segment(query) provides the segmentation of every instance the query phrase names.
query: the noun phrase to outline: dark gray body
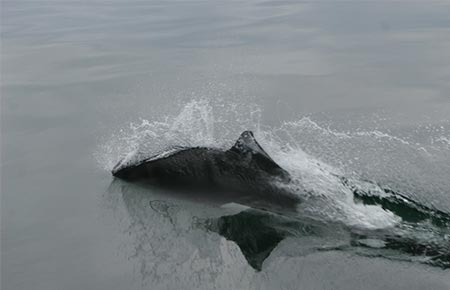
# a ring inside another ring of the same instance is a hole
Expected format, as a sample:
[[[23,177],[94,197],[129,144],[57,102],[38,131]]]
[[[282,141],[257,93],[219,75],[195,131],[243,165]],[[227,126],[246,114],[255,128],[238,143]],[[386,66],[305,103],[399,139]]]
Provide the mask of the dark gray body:
[[[234,146],[228,150],[202,147],[186,148],[180,148],[174,152],[166,153],[153,157],[136,164],[128,166],[122,166],[120,162],[112,171],[114,176],[128,181],[139,182],[146,182],[166,186],[226,191],[271,201],[275,203],[280,203],[292,205],[299,201],[298,197],[287,190],[283,183],[289,182],[290,178],[288,173],[272,160],[256,141],[251,131],[245,131],[241,135]]]

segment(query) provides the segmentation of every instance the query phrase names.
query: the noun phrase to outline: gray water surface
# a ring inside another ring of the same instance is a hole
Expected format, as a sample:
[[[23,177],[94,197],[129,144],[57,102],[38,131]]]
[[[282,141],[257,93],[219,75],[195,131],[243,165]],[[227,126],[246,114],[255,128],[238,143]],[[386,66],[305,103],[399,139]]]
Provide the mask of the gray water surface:
[[[127,147],[126,137],[137,136],[128,124],[147,124],[141,120],[157,121],[192,129],[187,137],[205,143],[231,144],[244,128],[262,132],[281,132],[311,156],[349,174],[356,174],[406,192],[414,199],[445,212],[450,211],[450,5],[444,1],[379,2],[368,1],[5,1],[1,5],[1,289],[388,289],[450,289],[450,271],[407,259],[380,257],[339,250],[318,251],[317,246],[338,246],[347,239],[346,235],[290,237],[280,242],[265,260],[260,271],[251,266],[236,243],[205,227],[207,221],[234,214],[236,209],[188,200],[162,192],[137,190],[126,184],[114,185],[109,171]],[[201,120],[206,106],[191,106],[205,101],[217,114]],[[262,138],[261,144],[283,164],[269,140]]]

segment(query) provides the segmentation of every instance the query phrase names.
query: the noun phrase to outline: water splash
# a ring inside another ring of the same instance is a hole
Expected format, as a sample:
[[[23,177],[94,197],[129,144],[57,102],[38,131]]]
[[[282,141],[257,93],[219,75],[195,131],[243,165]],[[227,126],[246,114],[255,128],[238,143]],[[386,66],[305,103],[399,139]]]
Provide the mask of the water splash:
[[[106,170],[110,171],[119,160],[128,159],[130,163],[138,161],[174,147],[185,146],[206,146],[219,147],[230,146],[242,131],[250,129],[255,131],[259,131],[261,110],[255,105],[244,105],[239,103],[227,104],[220,101],[215,102],[214,106],[207,99],[194,99],[181,107],[178,114],[174,116],[166,116],[162,118],[144,119],[134,122],[103,140],[94,155],[100,167]]]
[[[424,255],[416,258],[433,264],[446,263],[446,252],[438,249],[448,247],[450,234],[442,226],[434,223],[433,211],[423,213],[419,207],[417,212],[424,217],[419,222],[403,221],[401,215],[382,203],[398,197],[392,193],[399,192],[406,198],[431,207],[436,203],[445,209],[450,189],[450,155],[445,128],[438,130],[428,143],[422,143],[381,130],[371,130],[336,131],[307,116],[296,121],[286,122],[276,128],[265,128],[261,126],[262,111],[258,106],[209,101],[205,99],[191,101],[181,107],[178,114],[150,120],[142,119],[123,128],[103,142],[96,153],[96,157],[101,167],[110,170],[119,160],[126,159],[129,163],[136,162],[177,146],[204,146],[229,148],[242,131],[250,129],[254,131],[257,139],[270,156],[293,176],[292,191],[301,194],[304,201],[298,208],[300,217],[325,222],[338,222],[356,231],[355,247],[372,248],[363,252],[372,255],[374,249],[392,248],[407,251],[403,247],[408,246],[408,240],[421,253],[422,246],[425,250]],[[379,202],[361,202],[355,199],[355,192],[366,196]],[[427,249],[437,249],[435,258],[426,255]],[[383,230],[383,236],[378,236],[379,230]]]
[[[300,147],[307,153],[339,169],[347,175],[362,179],[371,180],[402,192],[418,201],[443,210],[450,207],[450,149],[445,142],[446,138],[441,134],[450,134],[450,125],[446,128],[442,126],[437,132],[430,128],[419,134],[426,135],[428,131],[438,133],[435,137],[422,138],[429,142],[416,142],[413,135],[409,138],[401,137],[379,130],[368,131],[358,130],[343,132],[332,130],[326,125],[321,125],[307,116],[297,121],[284,123],[280,128],[275,129],[276,134],[280,135],[286,143]]]
[[[260,123],[262,111],[257,105],[227,103],[220,101],[213,103],[205,99],[194,99],[181,107],[179,114],[152,120],[143,119],[138,122],[129,124],[127,128],[123,128],[102,144],[95,155],[102,168],[109,170],[121,159],[133,163],[177,146],[206,146],[226,148],[231,145],[243,130],[253,129],[258,140],[270,155],[283,167],[293,174],[302,190],[308,193],[307,199],[322,200],[320,206],[301,208],[304,212],[336,219],[342,219],[349,224],[373,227],[391,226],[397,222],[392,214],[377,207],[353,203],[353,193],[343,185],[339,177],[343,175],[371,180],[402,192],[419,201],[430,204],[442,204],[442,199],[450,190],[450,152],[446,147],[446,137],[435,138],[429,146],[398,137],[379,130],[367,131],[362,130],[343,132],[333,130],[307,117],[294,121],[286,122],[277,128],[262,129]]]

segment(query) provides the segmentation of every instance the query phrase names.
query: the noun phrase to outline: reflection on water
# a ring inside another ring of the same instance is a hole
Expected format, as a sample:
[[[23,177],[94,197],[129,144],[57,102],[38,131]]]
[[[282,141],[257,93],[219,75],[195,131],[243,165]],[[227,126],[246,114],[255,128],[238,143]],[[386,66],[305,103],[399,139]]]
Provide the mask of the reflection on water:
[[[132,236],[133,243],[130,258],[136,261],[137,269],[144,281],[163,288],[168,286],[184,288],[188,282],[190,287],[198,287],[202,289],[214,288],[215,283],[222,279],[230,279],[230,283],[235,283],[231,277],[235,277],[246,274],[250,276],[253,271],[247,267],[244,258],[236,245],[225,240],[207,230],[203,221],[208,218],[216,218],[219,213],[213,206],[187,201],[181,202],[163,191],[135,186],[118,181],[114,181],[110,186],[108,197],[117,202],[122,202],[129,219],[129,224],[125,231]],[[122,198],[112,198],[118,195]]]
[[[211,1],[143,1],[139,0],[53,1],[4,0],[1,4],[1,263],[1,289],[130,289],[134,280],[131,263],[150,289],[401,289],[450,289],[449,270],[437,265],[448,260],[448,228],[416,210],[394,232],[356,231],[341,224],[324,223],[234,207],[220,207],[210,202],[183,200],[175,196],[123,185],[106,195],[117,218],[104,222],[98,200],[111,180],[108,164],[137,142],[126,131],[129,123],[142,124],[137,130],[153,134],[142,144],[156,150],[166,148],[166,140],[178,145],[228,145],[245,129],[271,134],[283,141],[267,148],[269,154],[287,169],[299,172],[304,186],[334,201],[346,196],[341,184],[314,164],[320,161],[350,175],[376,181],[415,200],[447,213],[450,206],[450,86],[449,3],[442,1],[296,1],[285,0]],[[378,205],[382,201],[366,199],[367,207],[352,198],[341,213],[330,203],[315,207],[316,212],[361,225],[385,225],[390,216]],[[172,115],[192,100],[207,99],[215,114],[209,114],[192,104],[179,119],[171,120]],[[100,167],[91,156],[113,136],[113,142],[103,148],[110,153]],[[117,244],[123,244],[130,261],[117,254]],[[154,128],[154,119],[167,125]],[[415,259],[432,264],[410,263]],[[281,147],[304,150],[283,151]],[[383,205],[394,212],[392,203]],[[315,158],[304,158],[303,151]]]
[[[255,269],[260,270],[265,259],[269,256],[272,251],[286,236],[285,232],[276,228],[272,228],[265,225],[267,216],[256,214],[252,215],[245,211],[235,215],[229,216],[224,216],[217,219],[212,227],[212,229],[228,240],[235,242],[239,247],[249,264]]]
[[[422,156],[422,148],[430,149],[422,165],[447,172],[448,164],[432,163],[434,157],[430,152],[446,160],[448,153],[443,147],[431,152],[432,146],[418,148],[403,139],[376,131],[349,133],[334,132],[313,122],[302,119],[298,122],[289,124],[277,129],[260,130],[258,134],[281,166],[289,170],[291,182],[280,185],[286,191],[297,195],[302,202],[288,209],[273,204],[261,206],[261,198],[246,200],[243,194],[214,193],[210,191],[166,192],[159,188],[114,181],[111,186],[112,192],[119,192],[125,202],[132,227],[138,226],[136,233],[137,249],[161,247],[161,243],[166,246],[175,242],[161,242],[162,237],[183,241],[200,253],[207,249],[219,266],[223,267],[222,254],[217,249],[217,243],[209,239],[212,232],[222,237],[221,243],[237,246],[241,264],[245,261],[256,271],[262,271],[266,262],[285,240],[291,241],[295,246],[288,250],[289,255],[300,256],[310,253],[339,250],[369,256],[377,256],[393,260],[416,261],[445,269],[450,268],[449,253],[449,214],[415,198],[425,195],[419,185],[414,192],[405,191],[411,186],[404,186],[401,179],[390,179],[403,191],[394,190],[380,182],[362,180],[352,173],[348,177],[337,168],[320,161],[315,156],[307,155],[295,142],[295,133],[304,137],[319,138],[316,144],[339,144],[342,140],[359,149],[361,140],[383,151],[388,149],[393,156],[402,160],[406,151],[410,160]],[[193,100],[184,106],[179,114],[163,121],[143,121],[141,125],[132,127],[130,133],[123,133],[122,139],[113,138],[107,147],[105,160],[112,160],[118,156],[113,153],[117,146],[127,153],[127,160],[134,162],[144,159],[163,143],[172,144],[182,140],[194,147],[217,142],[211,126],[228,124],[227,120],[215,121],[214,107],[209,102]],[[243,204],[252,208],[238,211],[231,214],[219,206],[231,202]],[[167,256],[165,249],[160,253],[153,252],[151,262],[144,258],[141,263],[143,272],[156,261]],[[146,218],[149,211],[163,219],[161,225],[170,223],[161,229],[157,218]],[[162,200],[172,197],[170,202],[150,199],[155,194],[162,195]],[[195,231],[197,240],[186,240]],[[283,141],[282,134],[288,135],[290,144]],[[441,180],[439,186],[445,187],[449,180]],[[423,184],[422,180],[411,180],[417,184]],[[176,217],[183,212],[184,221]],[[299,247],[309,250],[296,252]],[[382,163],[381,169],[390,165]],[[179,198],[189,201],[185,204]],[[175,257],[171,263],[179,261]],[[157,142],[152,141],[158,136]],[[333,151],[340,147],[334,146]]]
[[[379,229],[375,230],[349,227],[341,223],[326,222],[299,216],[295,217],[240,206],[222,207],[204,201],[200,202],[176,193],[140,185],[134,185],[114,179],[109,189],[109,196],[121,196],[115,201],[123,204],[130,219],[126,232],[133,237],[133,252],[130,256],[138,265],[138,270],[144,281],[151,281],[161,286],[174,276],[181,275],[180,281],[192,283],[196,286],[200,286],[199,281],[209,281],[213,284],[225,277],[245,277],[247,281],[258,272],[268,267],[266,261],[284,257],[302,257],[306,255],[327,251],[343,251],[371,257],[375,256],[387,259],[422,262],[434,266],[445,268],[450,268],[450,253],[449,242],[445,235],[449,220],[449,216],[441,217],[440,228],[426,225],[427,219],[410,222],[413,206],[402,205],[395,214],[404,214],[405,222],[394,228]],[[394,208],[395,203],[388,199],[383,199],[382,206]],[[283,251],[274,251],[284,240]],[[418,220],[422,216],[417,210]],[[370,198],[365,202],[374,202]]]
[[[250,265],[257,270],[261,270],[264,261],[281,241],[287,237],[292,235],[291,231],[301,232],[300,236],[309,236],[314,235],[314,229],[313,225],[303,224],[279,216],[279,219],[273,214],[252,209],[249,209],[233,215],[228,215],[220,217],[216,219],[212,219],[208,221],[208,228],[218,233],[225,238],[236,243]]]

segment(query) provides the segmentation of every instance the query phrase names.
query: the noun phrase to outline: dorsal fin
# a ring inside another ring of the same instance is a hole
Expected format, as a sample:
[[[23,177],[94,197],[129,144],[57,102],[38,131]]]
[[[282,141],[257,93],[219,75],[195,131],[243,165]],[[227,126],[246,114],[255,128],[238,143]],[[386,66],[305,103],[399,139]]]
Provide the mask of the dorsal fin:
[[[252,131],[244,131],[237,140],[231,150],[240,153],[245,153],[260,154],[269,159],[273,161],[270,157],[263,149],[255,139]]]
[[[236,153],[246,155],[244,156],[250,155],[253,161],[262,169],[272,174],[287,177],[289,174],[276,163],[264,150],[259,144],[254,137],[253,133],[250,131],[244,131],[240,136],[234,145],[230,150],[231,151]]]

